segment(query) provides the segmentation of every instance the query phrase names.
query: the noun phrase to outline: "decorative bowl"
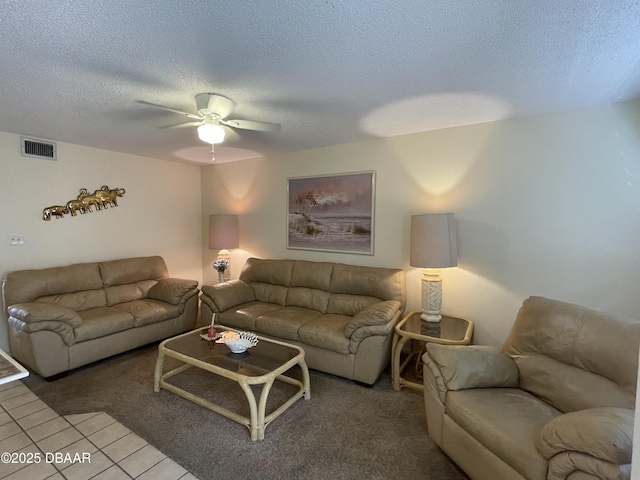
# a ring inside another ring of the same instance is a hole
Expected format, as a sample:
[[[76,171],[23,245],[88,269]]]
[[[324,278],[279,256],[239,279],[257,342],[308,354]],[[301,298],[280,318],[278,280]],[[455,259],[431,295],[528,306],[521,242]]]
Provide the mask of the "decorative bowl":
[[[257,336],[251,332],[224,332],[221,339],[228,347],[232,353],[244,353],[247,349],[257,345],[258,341]]]

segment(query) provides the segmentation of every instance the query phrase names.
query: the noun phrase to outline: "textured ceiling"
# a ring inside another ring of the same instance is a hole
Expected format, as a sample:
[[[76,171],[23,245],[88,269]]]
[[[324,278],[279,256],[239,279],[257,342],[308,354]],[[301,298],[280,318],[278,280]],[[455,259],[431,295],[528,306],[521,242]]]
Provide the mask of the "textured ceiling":
[[[2,0],[0,10],[0,131],[177,161],[208,164],[210,147],[198,140],[195,128],[159,129],[189,119],[135,102],[139,99],[195,113],[194,95],[204,92],[222,93],[236,102],[232,117],[279,123],[283,129],[276,133],[237,131],[215,150],[219,162],[383,137],[620,101],[640,97],[640,2],[636,0],[402,0],[305,0],[266,0],[251,2],[232,0],[163,0],[133,2],[129,0]]]

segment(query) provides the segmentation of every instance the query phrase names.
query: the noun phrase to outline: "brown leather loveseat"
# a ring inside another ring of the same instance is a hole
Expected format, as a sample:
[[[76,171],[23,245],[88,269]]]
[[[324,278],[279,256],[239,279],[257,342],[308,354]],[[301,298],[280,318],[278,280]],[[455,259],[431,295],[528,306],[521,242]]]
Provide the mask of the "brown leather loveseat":
[[[60,267],[9,272],[3,282],[3,299],[8,318],[8,332],[11,355],[23,364],[44,377],[49,377],[116,354],[193,329],[198,314],[198,281],[170,278],[163,257],[154,256],[122,259],[102,262],[84,263]]]

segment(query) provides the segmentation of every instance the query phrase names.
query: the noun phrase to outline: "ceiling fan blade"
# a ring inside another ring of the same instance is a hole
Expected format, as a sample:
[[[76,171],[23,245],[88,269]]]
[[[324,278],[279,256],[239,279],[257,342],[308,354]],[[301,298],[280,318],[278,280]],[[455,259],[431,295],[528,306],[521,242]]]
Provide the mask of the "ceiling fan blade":
[[[195,120],[200,120],[203,118],[196,114],[184,112],[173,108],[162,105],[149,102],[141,100],[136,100],[136,102],[141,104],[158,108],[168,111],[186,116]]]
[[[260,131],[265,131],[270,132],[277,131],[281,130],[281,125],[272,123],[253,121],[249,120],[235,119],[230,120],[220,120],[220,123],[233,128],[237,128],[249,130]]]
[[[193,127],[202,125],[204,122],[204,120],[198,120],[200,121],[195,121],[191,122],[176,124],[169,125],[158,127],[162,129],[173,128]]]

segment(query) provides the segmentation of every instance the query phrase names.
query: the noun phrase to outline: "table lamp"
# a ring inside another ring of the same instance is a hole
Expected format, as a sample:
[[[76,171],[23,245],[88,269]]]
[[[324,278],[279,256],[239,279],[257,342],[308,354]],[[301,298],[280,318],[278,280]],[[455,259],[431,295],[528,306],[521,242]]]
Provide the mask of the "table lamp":
[[[436,214],[412,215],[411,220],[410,262],[411,266],[424,268],[421,284],[422,320],[429,322],[439,322],[441,318],[442,300],[442,280],[440,272],[441,268],[453,267],[457,265],[457,254],[455,221],[453,213]]]
[[[239,233],[237,215],[232,215],[223,214],[221,215],[209,215],[209,226],[208,249],[219,250],[217,260],[226,259],[228,263],[227,268],[223,271],[224,280],[230,280],[230,254],[229,249],[235,248],[239,248]]]

